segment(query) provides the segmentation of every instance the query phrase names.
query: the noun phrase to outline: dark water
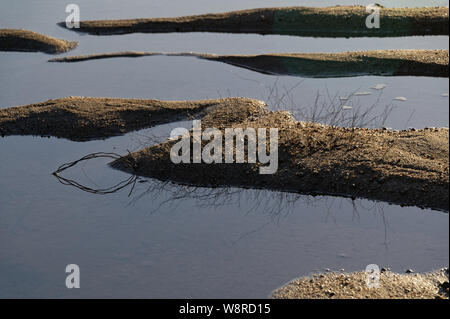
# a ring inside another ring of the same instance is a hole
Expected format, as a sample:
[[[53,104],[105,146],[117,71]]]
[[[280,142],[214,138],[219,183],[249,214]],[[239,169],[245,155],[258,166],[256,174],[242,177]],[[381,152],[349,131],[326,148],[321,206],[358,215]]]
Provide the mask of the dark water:
[[[210,196],[198,199],[187,198],[162,204],[182,192],[178,188],[161,191],[156,183],[138,185],[129,199],[128,190],[111,195],[94,195],[60,184],[50,173],[58,166],[92,152],[103,151],[122,153],[140,148],[148,136],[160,135],[160,128],[156,134],[149,130],[103,141],[76,143],[50,138],[10,137],[1,140],[0,199],[1,214],[0,233],[0,297],[7,297],[255,297],[267,297],[272,290],[293,278],[326,268],[360,270],[372,262],[399,272],[411,267],[418,271],[429,271],[448,264],[448,214],[413,208],[405,208],[361,200],[355,201],[325,197],[281,196],[277,193],[249,191],[230,195],[205,192]],[[126,174],[108,168],[104,159],[81,164],[63,175],[93,187],[110,186],[126,178]],[[81,288],[75,291],[64,288],[65,265],[77,263],[81,269]],[[149,186],[154,186],[155,190],[138,199]],[[199,190],[197,196],[206,194]]]
[[[0,297],[228,297],[267,297],[271,291],[293,278],[325,269],[360,270],[373,263],[401,272],[408,268],[426,272],[448,265],[448,214],[361,200],[286,195],[270,192],[227,190],[232,194],[214,193],[200,189],[194,198],[166,201],[182,193],[182,188],[164,188],[154,181],[139,185],[128,198],[128,190],[110,195],[94,195],[61,184],[50,174],[60,165],[97,151],[124,154],[147,145],[149,136],[163,136],[180,122],[105,140],[79,143],[51,138],[11,137],[0,139]],[[244,96],[267,100],[269,88],[276,85],[281,93],[299,84],[293,92],[294,105],[271,105],[280,108],[311,107],[316,93],[344,96],[353,91],[370,91],[373,95],[356,97],[354,105],[369,106],[381,92],[369,88],[379,82],[387,85],[380,98],[378,111],[393,102],[395,107],[385,126],[394,128],[436,126],[448,126],[448,98],[441,95],[448,92],[448,79],[412,77],[365,77],[338,79],[308,79],[268,76],[219,63],[183,57],[149,57],[138,59],[117,59],[71,64],[54,64],[45,62],[51,57],[43,54],[0,52],[0,107],[26,104],[69,95],[171,99],[198,99],[231,96]],[[80,42],[79,48],[68,54],[80,54],[127,50],[161,51],[166,52],[189,51],[217,53],[309,52],[404,48],[448,48],[448,37],[422,37],[387,39],[322,39],[275,36],[209,34],[132,35],[108,37],[82,36],[56,27],[55,23],[65,19],[64,5],[56,1],[15,1],[1,2],[0,27],[21,27]],[[82,19],[168,16],[277,5],[297,5],[298,1],[179,1],[155,1],[101,2],[79,1]],[[65,174],[93,187],[105,187],[127,178],[126,174],[110,169],[106,160],[94,160],[80,165]],[[76,263],[81,267],[81,290],[68,290],[65,286],[65,265]],[[398,6],[417,4],[448,5],[448,1],[395,1]],[[320,1],[320,5],[347,4],[353,1]],[[398,96],[405,96],[408,101],[391,101]],[[303,1],[301,5],[317,5],[316,1]],[[139,197],[151,185],[154,191]]]

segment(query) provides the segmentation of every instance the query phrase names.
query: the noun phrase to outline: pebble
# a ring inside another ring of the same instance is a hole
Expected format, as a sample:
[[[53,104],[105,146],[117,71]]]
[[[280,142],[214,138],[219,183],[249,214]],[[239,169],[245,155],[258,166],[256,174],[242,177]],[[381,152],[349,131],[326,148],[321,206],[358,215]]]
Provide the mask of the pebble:
[[[386,84],[377,84],[372,87],[370,88],[377,90],[381,90],[385,88],[386,86]]]
[[[394,100],[403,101],[407,101],[407,99],[408,98],[404,97],[398,96],[400,97],[395,97]]]

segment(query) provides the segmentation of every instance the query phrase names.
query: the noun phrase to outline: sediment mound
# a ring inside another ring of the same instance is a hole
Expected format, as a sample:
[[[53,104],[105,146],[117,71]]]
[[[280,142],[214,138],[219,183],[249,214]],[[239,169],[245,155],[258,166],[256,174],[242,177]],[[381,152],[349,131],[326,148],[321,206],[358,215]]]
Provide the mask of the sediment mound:
[[[398,8],[380,8],[381,28],[367,28],[366,21],[368,14],[364,6],[337,6],[323,8],[309,7],[288,7],[266,8],[171,18],[134,19],[81,21],[80,28],[71,30],[88,33],[94,35],[107,35],[131,33],[195,32],[216,32],[239,33],[273,34],[324,37],[385,37],[423,35],[449,35],[448,7]],[[58,25],[65,27],[65,22]]]
[[[216,128],[222,131],[227,127],[250,128],[278,128],[278,169],[275,174],[260,175],[261,162],[248,163],[246,156],[244,163],[225,164],[223,152],[222,163],[184,163],[176,164],[171,161],[170,152],[177,140],[171,140],[128,155],[112,163],[114,167],[139,175],[182,184],[205,187],[236,187],[275,190],[316,195],[330,195],[378,200],[403,205],[410,205],[448,211],[449,205],[448,195],[449,179],[449,129],[433,129],[394,131],[375,129],[335,127],[296,121],[288,112],[272,112],[258,108],[251,108],[247,105],[240,105],[232,110],[222,108],[209,112],[202,120],[202,128]]]
[[[277,75],[286,75],[318,78],[331,77],[343,77],[368,75],[385,76],[416,76],[449,77],[449,57],[448,50],[377,50],[375,51],[345,52],[337,53],[307,53],[275,54],[247,55],[224,55],[189,53],[165,53],[132,51],[74,56],[50,59],[49,62],[66,62],[70,63],[91,60],[124,57],[137,57],[161,55],[172,56],[191,56],[203,59],[222,62],[266,74]]]
[[[305,277],[297,279],[278,289],[273,292],[272,298],[279,299],[385,299],[449,299],[449,293],[448,288],[449,282],[448,269],[443,269],[434,272],[422,274],[400,274],[387,271],[380,274],[378,288],[370,288],[366,285],[366,281],[368,274],[366,272],[344,273],[333,273],[317,274],[310,277]]]
[[[38,52],[50,53],[51,54],[67,52],[77,46],[77,42],[71,42],[51,37],[31,31],[14,29],[0,29],[0,51],[15,51]]]
[[[179,120],[192,118],[198,116],[211,107],[218,106],[232,110],[234,105],[243,104],[262,103],[251,99],[237,98],[195,101],[167,101],[134,99],[73,97],[67,97],[29,105],[0,109],[0,136],[17,135],[53,136],[78,141],[82,141],[109,137],[123,134],[132,131]]]

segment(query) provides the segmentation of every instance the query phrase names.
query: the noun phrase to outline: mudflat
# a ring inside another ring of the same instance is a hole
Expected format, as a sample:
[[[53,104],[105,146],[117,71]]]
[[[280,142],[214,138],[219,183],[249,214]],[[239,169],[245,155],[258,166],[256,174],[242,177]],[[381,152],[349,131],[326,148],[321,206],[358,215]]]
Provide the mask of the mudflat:
[[[272,298],[279,299],[385,299],[449,299],[449,280],[448,269],[443,269],[433,272],[421,274],[400,274],[388,271],[381,273],[379,279],[379,288],[369,288],[366,284],[367,272],[342,273],[334,273],[316,274],[309,277],[305,277],[294,280],[273,292]]]
[[[223,130],[228,127],[249,128],[278,128],[278,169],[275,174],[262,175],[259,170],[261,163],[248,163],[246,157],[244,163],[237,164],[213,163],[173,163],[170,156],[171,150],[177,141],[167,141],[130,154],[112,163],[113,167],[138,175],[181,184],[213,188],[218,187],[233,187],[276,190],[303,194],[340,196],[352,198],[364,198],[398,204],[416,206],[448,211],[449,205],[448,195],[449,179],[449,132],[448,128],[434,129],[390,131],[380,129],[348,128],[296,121],[287,111],[275,112],[268,111],[263,103],[235,105],[233,109],[221,108],[211,109],[202,119],[202,127]]]
[[[13,51],[36,52],[41,52],[53,54],[66,52],[76,47],[78,42],[71,42],[51,37],[38,33],[32,31],[16,29],[0,29],[0,51]]]
[[[198,116],[209,107],[219,105],[227,109],[233,109],[234,104],[254,103],[249,99],[225,99],[194,101],[167,101],[135,99],[105,98],[73,97],[66,97],[29,105],[0,109],[0,136],[17,135],[51,136],[70,139],[76,141],[83,141],[104,138],[124,134],[128,132],[157,125]]]
[[[274,128],[278,129],[278,170],[273,174],[260,174],[261,162],[249,163],[246,156],[244,163],[225,164],[187,163],[174,164],[170,159],[171,147],[178,141],[172,140],[154,145],[116,160],[111,166],[134,174],[182,184],[207,187],[234,187],[276,190],[303,194],[340,196],[354,198],[365,198],[403,205],[410,205],[448,211],[449,207],[449,132],[448,128],[434,128],[418,130],[388,131],[390,130],[328,126],[317,123],[297,121],[288,111],[271,112],[264,102],[245,98],[236,98],[196,101],[173,101],[169,102],[153,100],[69,97],[25,106],[0,109],[0,135],[34,135],[62,137],[77,141],[104,138],[156,125],[183,119],[201,118],[202,128],[216,128],[223,131],[227,128]]]
[[[165,53],[132,51],[62,57],[50,59],[49,62],[65,62],[69,63],[100,59],[124,57],[137,57],[161,55],[174,56],[191,56],[203,59],[222,62],[266,74],[299,76],[315,78],[361,76],[365,75],[388,76],[414,76],[449,77],[449,50],[374,50],[366,51],[331,53],[290,53],[251,55],[224,55],[189,53]]]
[[[303,36],[328,37],[385,37],[423,35],[449,35],[448,14],[448,7],[396,8],[388,8],[380,7],[380,15],[382,27],[369,29],[366,25],[367,12],[366,7],[354,5],[356,6],[339,6],[319,8],[313,7],[287,7],[265,8],[219,13],[167,18],[104,20],[81,21],[80,28],[71,30],[97,35],[108,35],[140,32],[142,33],[185,32],[217,32],[240,33],[275,34]],[[65,27],[65,23],[61,22],[60,26]]]

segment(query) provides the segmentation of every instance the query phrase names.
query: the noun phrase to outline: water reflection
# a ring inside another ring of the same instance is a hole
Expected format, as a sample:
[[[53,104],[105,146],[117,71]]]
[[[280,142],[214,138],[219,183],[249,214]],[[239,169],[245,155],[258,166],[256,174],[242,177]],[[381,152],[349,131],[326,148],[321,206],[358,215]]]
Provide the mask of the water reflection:
[[[82,162],[98,158],[116,159],[120,157],[117,153],[93,153],[73,162],[62,165],[53,174],[62,184],[74,187],[86,192],[101,195],[111,194],[128,191],[128,195],[125,206],[132,207],[143,201],[148,208],[148,214],[155,214],[162,211],[177,211],[186,202],[192,203],[193,207],[200,210],[218,210],[228,207],[245,215],[256,213],[266,215],[270,220],[254,229],[239,236],[238,241],[265,228],[270,223],[279,224],[282,219],[286,218],[291,214],[314,208],[326,212],[325,222],[332,221],[336,226],[339,220],[346,217],[342,215],[342,211],[351,211],[351,221],[359,221],[361,216],[374,215],[382,223],[384,232],[384,244],[388,247],[389,242],[388,238],[389,222],[384,209],[391,205],[387,203],[354,198],[308,195],[260,189],[244,189],[232,187],[224,187],[210,188],[179,184],[167,181],[145,178],[130,174],[127,178],[118,182],[114,186],[103,188],[96,188],[83,184],[76,180],[62,176],[64,171],[77,165]]]
[[[393,271],[403,271],[410,267],[421,273],[448,264],[448,215],[412,207],[404,208],[360,200],[303,196],[250,190],[195,189],[195,193],[186,187],[177,185],[169,192],[151,180],[140,180],[113,194],[98,196],[59,185],[50,172],[63,163],[100,150],[124,153],[135,146],[132,141],[140,132],[101,141],[76,143],[65,140],[15,136],[1,139],[0,192],[0,297],[83,298],[264,298],[275,288],[296,277],[324,267],[349,271],[360,270],[370,263],[389,266]],[[265,87],[272,84],[274,78],[226,65],[191,59],[158,57],[137,61],[98,61],[73,68],[46,63],[48,57],[40,54],[2,53],[0,68],[0,107],[25,104],[68,95],[137,97],[169,100],[214,98],[224,94],[261,98],[267,94]],[[302,38],[292,42],[291,37],[205,34],[137,35],[99,38],[85,35],[75,55],[97,51],[128,50],[192,51],[224,53],[298,52],[311,52],[367,49],[420,48],[448,48],[448,37],[422,37],[391,39],[330,40]],[[388,125],[401,128],[406,120],[404,114],[416,109],[414,127],[448,125],[448,99],[441,96],[448,89],[448,79],[360,77],[356,78],[307,80],[294,99],[308,106],[318,88],[328,87],[332,92],[351,90],[358,86],[364,91],[379,81],[387,84],[387,97],[404,96],[408,98]],[[111,6],[104,7],[102,3],[84,0],[78,3],[83,7],[83,19],[106,19],[180,15],[261,6],[294,5],[299,1],[221,1],[199,0],[194,3],[178,0],[162,5],[160,1],[111,1]],[[64,4],[55,5],[56,0],[30,1],[8,0],[0,14],[3,27],[24,28],[79,42],[81,37],[57,27],[54,22],[65,19]],[[94,182],[92,186],[81,181],[82,173],[70,178],[95,190],[98,184],[129,178],[105,165],[94,165],[95,174],[86,174]],[[83,267],[83,289],[69,292],[64,285],[64,266],[75,261]],[[353,1],[309,1],[305,5],[345,4]],[[280,80],[280,86],[292,87],[299,78],[285,77]],[[373,204],[382,206],[383,215],[367,213]],[[408,0],[384,5],[418,5],[418,1]],[[274,207],[260,210],[271,195]],[[446,2],[438,0],[419,3],[438,5]],[[187,199],[181,188],[196,200],[193,204]],[[36,74],[52,74],[42,77],[36,82]],[[279,206],[292,207],[280,213]],[[277,196],[290,198],[276,202]],[[383,239],[385,228],[390,240]],[[154,205],[162,208],[155,214]]]
[[[74,297],[74,292],[68,292],[61,277],[66,264],[75,261],[84,269],[84,289],[75,292],[77,297],[196,298],[214,297],[221,298],[265,298],[275,288],[294,278],[327,268],[347,271],[362,270],[367,264],[376,263],[399,272],[411,267],[419,272],[430,271],[448,264],[448,214],[363,200],[307,196],[254,190],[193,188],[168,183],[163,185],[155,180],[139,180],[133,185],[112,194],[100,196],[61,185],[51,174],[60,164],[100,150],[125,154],[149,134],[164,135],[152,129],[106,140],[78,143],[52,138],[10,137],[0,140],[2,162],[12,164],[0,167],[1,185],[0,207],[2,219],[0,230],[0,268],[4,276],[0,278],[0,296],[37,297]],[[61,173],[63,177],[72,179],[93,189],[104,189],[131,176],[108,167],[109,158],[100,158],[82,162]],[[29,282],[35,283],[31,290]]]
[[[73,162],[61,165],[53,174],[58,180],[61,184],[73,186],[82,190],[86,192],[96,194],[103,195],[115,193],[123,189],[131,184],[135,184],[138,178],[137,176],[133,175],[126,179],[117,183],[116,185],[101,189],[96,189],[83,185],[72,179],[61,176],[60,173],[78,164],[78,163],[90,160],[96,158],[120,159],[122,157],[120,155],[113,153],[104,153],[103,152],[90,154],[85,156],[80,159]],[[131,193],[133,189],[129,192]]]

